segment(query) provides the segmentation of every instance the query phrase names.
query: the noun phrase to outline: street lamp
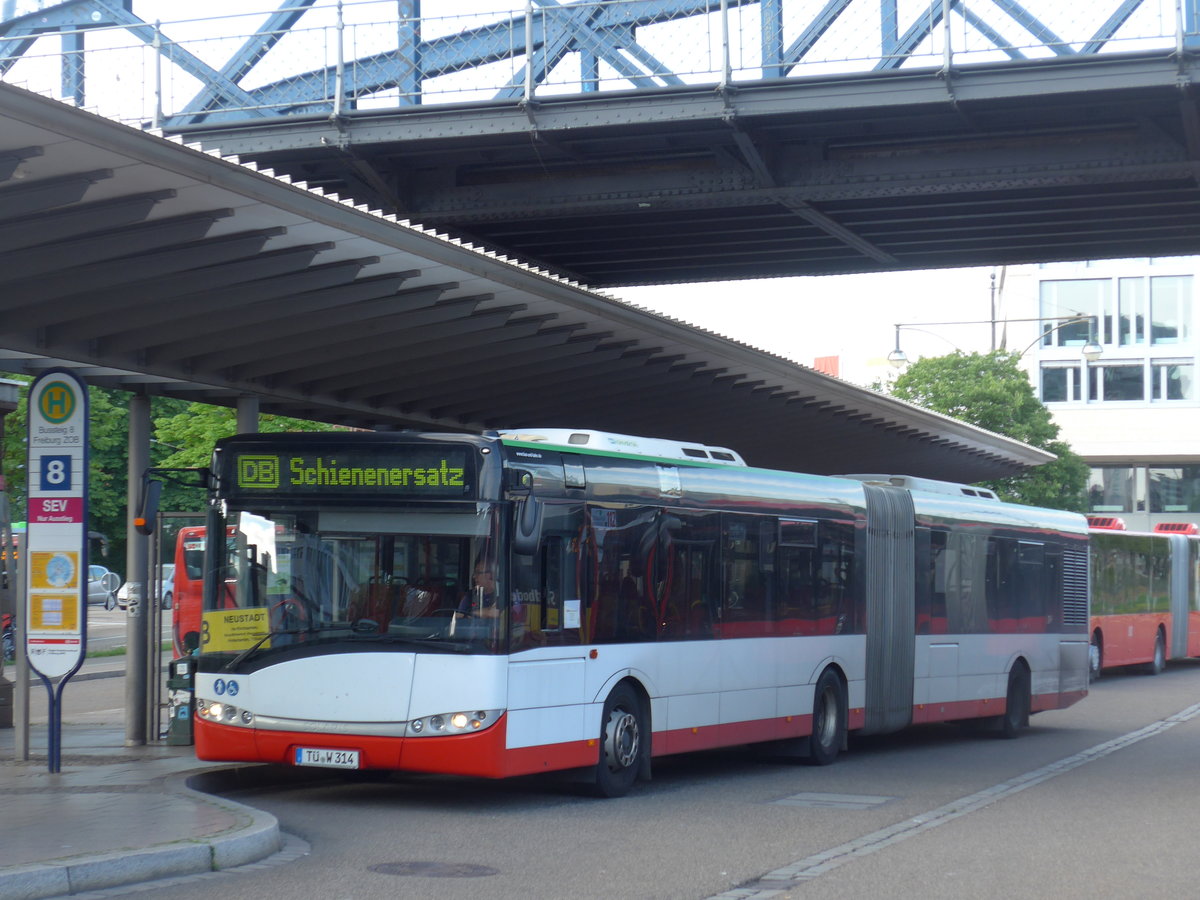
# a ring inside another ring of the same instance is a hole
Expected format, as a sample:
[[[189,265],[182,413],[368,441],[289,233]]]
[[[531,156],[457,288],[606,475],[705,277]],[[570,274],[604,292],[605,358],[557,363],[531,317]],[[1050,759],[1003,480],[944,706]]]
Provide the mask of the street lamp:
[[[1045,330],[1028,346],[1018,355],[1022,355],[1050,334],[1072,324],[1087,322],[1089,327],[1089,337],[1082,349],[1082,355],[1090,362],[1096,361],[1103,354],[1103,349],[1097,340],[1097,317],[1089,315],[1072,315],[1074,316],[1022,318],[998,320],[994,319],[986,320],[938,322],[895,323],[895,348],[888,354],[887,359],[890,364],[898,368],[907,364],[908,359],[900,345],[900,329],[905,328],[916,328],[926,326],[944,326],[990,324],[994,327],[999,322],[1058,322],[1054,326]]]

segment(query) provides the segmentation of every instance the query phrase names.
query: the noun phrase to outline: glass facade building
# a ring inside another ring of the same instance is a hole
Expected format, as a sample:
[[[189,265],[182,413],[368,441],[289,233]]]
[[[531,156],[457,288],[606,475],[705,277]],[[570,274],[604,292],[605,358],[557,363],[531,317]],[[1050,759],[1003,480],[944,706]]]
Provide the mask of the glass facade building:
[[[1039,319],[1036,351],[1024,357],[1038,392],[1062,428],[1062,437],[1093,466],[1087,492],[1089,512],[1124,517],[1128,527],[1146,530],[1163,521],[1200,521],[1200,393],[1196,386],[1197,336],[1195,287],[1200,273],[1200,257],[1183,257],[1022,266],[1031,276],[1022,309],[1007,308],[1008,316],[1028,315]],[[1084,359],[1080,350],[1091,340],[1104,350],[1094,362]]]

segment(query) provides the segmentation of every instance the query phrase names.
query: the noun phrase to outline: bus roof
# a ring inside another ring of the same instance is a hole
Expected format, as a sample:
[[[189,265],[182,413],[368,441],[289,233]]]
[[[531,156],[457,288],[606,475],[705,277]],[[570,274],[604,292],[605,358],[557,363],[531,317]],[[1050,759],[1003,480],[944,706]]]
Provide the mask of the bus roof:
[[[839,476],[868,483],[875,483],[905,488],[910,491],[932,493],[999,501],[997,496],[992,490],[962,484],[903,475],[865,474],[852,474]]]
[[[507,442],[552,444],[576,450],[589,450],[627,455],[723,464],[733,466],[747,466],[739,454],[727,448],[707,445],[597,431],[555,428],[524,427],[500,433],[501,440]]]

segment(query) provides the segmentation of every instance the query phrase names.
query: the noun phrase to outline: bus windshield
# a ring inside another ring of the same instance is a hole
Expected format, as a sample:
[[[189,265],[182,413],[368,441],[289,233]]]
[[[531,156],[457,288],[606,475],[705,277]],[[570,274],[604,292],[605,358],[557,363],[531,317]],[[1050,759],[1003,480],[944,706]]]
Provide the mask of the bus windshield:
[[[277,511],[230,509],[223,587],[206,599],[200,652],[256,653],[310,642],[363,641],[449,652],[504,652],[507,611],[498,586],[504,582],[496,554],[498,519],[494,507],[483,503],[455,511],[322,509]]]

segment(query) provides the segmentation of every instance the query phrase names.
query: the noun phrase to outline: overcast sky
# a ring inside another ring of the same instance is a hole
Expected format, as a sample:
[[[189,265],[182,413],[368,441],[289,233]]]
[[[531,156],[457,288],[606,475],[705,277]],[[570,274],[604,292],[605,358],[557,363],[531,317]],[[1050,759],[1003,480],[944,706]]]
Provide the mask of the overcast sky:
[[[643,306],[810,366],[815,357],[837,355],[843,359],[843,377],[853,378],[856,370],[884,358],[894,345],[894,323],[987,320],[990,315],[992,267],[858,275],[805,277],[699,284],[615,289],[606,292],[627,302]],[[985,349],[990,339],[989,325],[931,328],[942,351]]]

